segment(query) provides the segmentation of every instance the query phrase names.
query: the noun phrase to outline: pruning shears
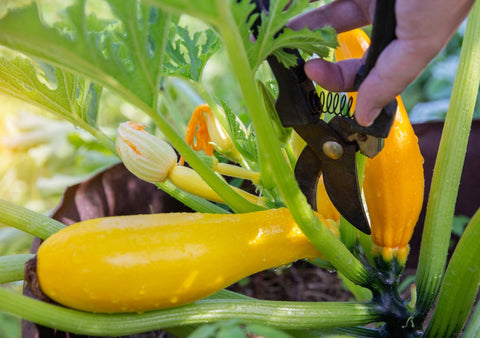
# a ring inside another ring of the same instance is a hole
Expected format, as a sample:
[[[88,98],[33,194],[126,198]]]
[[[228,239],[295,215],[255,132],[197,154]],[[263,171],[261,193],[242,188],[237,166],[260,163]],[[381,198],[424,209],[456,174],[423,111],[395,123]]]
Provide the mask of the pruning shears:
[[[370,234],[369,222],[363,206],[357,173],[356,158],[357,150],[371,158],[377,155],[383,148],[384,140],[389,134],[398,103],[394,100],[384,107],[372,125],[368,127],[360,126],[353,117],[346,114],[338,113],[327,122],[320,117],[332,106],[349,109],[352,103],[340,94],[327,93],[318,95],[313,82],[306,75],[304,71],[305,62],[296,49],[284,50],[295,55],[298,61],[296,66],[287,68],[272,55],[266,58],[278,84],[279,92],[276,102],[276,110],[283,127],[292,127],[305,142],[306,146],[299,157],[295,169],[296,178],[309,203],[314,207],[316,206],[316,191],[319,178],[322,174],[327,193],[336,208],[344,218],[362,232]],[[372,28],[372,39],[365,64],[357,74],[355,86],[357,90],[375,64],[379,55],[390,42],[395,39],[395,0],[377,0],[374,20]],[[268,11],[268,0],[254,0],[256,4],[256,11]],[[253,29],[254,35],[256,28],[255,23]]]

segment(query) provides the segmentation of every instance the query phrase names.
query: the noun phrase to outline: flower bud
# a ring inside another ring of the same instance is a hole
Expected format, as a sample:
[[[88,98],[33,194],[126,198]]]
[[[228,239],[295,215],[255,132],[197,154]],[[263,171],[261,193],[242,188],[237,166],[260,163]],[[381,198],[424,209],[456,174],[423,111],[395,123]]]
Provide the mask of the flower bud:
[[[144,129],[144,125],[129,121],[121,124],[118,129],[118,133],[116,143],[116,148],[121,159],[128,170],[141,179],[150,182],[162,182],[167,179],[170,171],[177,163],[177,155],[173,148],[166,142],[150,134]]]

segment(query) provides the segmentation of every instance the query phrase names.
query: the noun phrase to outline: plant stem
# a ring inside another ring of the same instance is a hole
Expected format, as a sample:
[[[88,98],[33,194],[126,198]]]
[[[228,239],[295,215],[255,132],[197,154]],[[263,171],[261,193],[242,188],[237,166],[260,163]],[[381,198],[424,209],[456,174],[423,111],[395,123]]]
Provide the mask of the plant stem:
[[[417,274],[417,287],[418,293],[417,310],[421,316],[426,314],[432,305],[438,292],[445,268],[456,199],[469,135],[474,108],[480,80],[480,41],[478,37],[480,33],[480,2],[476,1],[469,16],[451,99],[440,144],[432,180],[423,234]]]
[[[226,176],[240,178],[249,180],[258,185],[260,178],[260,173],[238,166],[225,163],[218,163],[213,167],[214,171]]]
[[[291,170],[282,153],[264,103],[260,98],[251,68],[244,47],[237,42],[242,40],[234,20],[231,16],[230,3],[217,0],[217,5],[224,14],[219,30],[225,44],[232,65],[233,71],[238,80],[247,107],[252,119],[255,129],[259,154],[264,156],[260,159],[267,163],[261,163],[263,181],[265,173],[272,176],[283,198],[293,217],[303,232],[320,252],[340,271],[351,280],[360,285],[368,285],[370,278],[368,271],[341,242],[338,238],[334,236],[320,220],[316,217],[299,187]]]
[[[222,208],[217,205],[206,200],[202,198],[188,193],[178,188],[168,180],[162,183],[155,183],[156,186],[168,194],[184,204],[190,208],[197,212],[206,213],[215,213],[219,214],[224,213],[230,213],[227,210]]]
[[[263,208],[257,205],[251,203],[242,197],[230,187],[228,185],[225,181],[216,175],[194,152],[183,139],[165,119],[165,118],[135,98],[134,103],[149,115],[172,144],[182,155],[189,164],[234,211],[239,212],[245,212],[262,210]]]
[[[340,219],[340,230],[342,241],[351,251],[357,242],[358,232],[357,230],[352,224],[342,217]],[[363,183],[366,160],[366,156],[357,151],[356,157],[357,171],[358,180],[361,194],[363,197],[363,188],[362,190]],[[364,207],[366,208],[366,203],[364,203]]]
[[[477,303],[477,304],[473,313],[469,319],[469,320],[468,324],[463,333],[463,337],[479,337],[480,335],[480,303]]]
[[[169,86],[162,91],[163,95],[163,103],[167,109],[167,113],[170,118],[174,123],[176,128],[177,133],[182,137],[184,137],[186,132],[186,128],[187,124],[182,117],[182,115],[176,106],[173,100],[169,91]]]
[[[41,325],[76,334],[118,336],[146,332],[158,329],[232,319],[246,320],[250,323],[259,323],[285,329],[301,329],[361,325],[380,319],[381,311],[374,305],[349,302],[290,302],[230,299],[205,300],[179,307],[168,309],[151,311],[140,314],[135,313],[121,314],[96,314],[73,310],[43,302],[24,296],[10,290],[0,288],[0,310],[36,323]]]
[[[32,254],[17,254],[19,255],[0,256],[0,284],[23,280],[24,276],[24,263],[35,256]]]
[[[426,332],[426,336],[439,337],[454,337],[459,334],[469,314],[479,288],[480,278],[480,261],[478,258],[480,254],[480,246],[477,244],[480,237],[480,208],[472,218],[465,230],[461,238],[449,263],[440,291],[436,307]]]
[[[217,103],[214,99],[204,87],[199,83],[189,79],[186,79],[187,82],[192,85],[195,89],[205,101],[207,103],[215,117],[219,120],[220,123],[228,132],[231,136],[231,132],[225,115],[221,112]]]
[[[13,227],[37,237],[41,239],[45,239],[65,227],[63,224],[44,215],[40,214],[6,201],[0,199],[0,223]]]

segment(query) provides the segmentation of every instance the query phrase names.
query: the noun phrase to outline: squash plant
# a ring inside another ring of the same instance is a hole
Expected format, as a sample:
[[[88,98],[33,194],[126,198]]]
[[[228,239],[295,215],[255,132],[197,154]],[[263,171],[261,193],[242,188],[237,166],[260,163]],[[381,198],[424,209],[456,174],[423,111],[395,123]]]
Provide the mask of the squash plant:
[[[299,189],[292,171],[299,145],[298,139],[276,121],[272,112],[272,99],[275,85],[262,62],[271,53],[288,66],[295,62],[281,51],[285,47],[299,48],[305,53],[328,57],[337,45],[336,34],[330,29],[290,31],[275,35],[292,18],[309,8],[308,0],[295,1],[285,10],[288,0],[272,1],[268,16],[262,15],[255,42],[248,28],[252,22],[250,1],[217,0],[201,1],[175,0],[105,0],[102,13],[96,11],[93,2],[75,0],[54,17],[47,17],[39,4],[20,4],[8,9],[0,19],[0,44],[20,54],[0,58],[0,91],[40,107],[88,131],[112,153],[140,153],[138,147],[150,139],[139,125],[128,124],[137,134],[131,138],[120,136],[117,142],[98,122],[99,115],[108,114],[99,104],[102,92],[107,90],[144,112],[163,136],[181,155],[191,168],[184,177],[202,183],[200,189],[179,188],[169,179],[153,180],[157,186],[200,213],[193,218],[211,230],[215,223],[227,228],[229,220],[263,228],[268,217],[281,224],[288,222],[306,245],[286,258],[274,260],[275,264],[283,264],[295,259],[316,257],[311,262],[339,271],[353,288],[368,288],[373,293],[371,299],[348,302],[280,302],[258,300],[223,290],[203,299],[215,289],[186,300],[182,306],[162,306],[126,308],[117,312],[89,306],[81,311],[32,299],[5,288],[0,288],[0,310],[42,325],[78,334],[99,335],[124,335],[164,328],[178,335],[209,336],[220,330],[236,333],[245,331],[272,336],[313,336],[336,335],[367,336],[452,336],[461,332],[474,302],[480,279],[479,246],[480,212],[471,219],[446,269],[448,248],[455,201],[480,77],[480,3],[476,3],[469,17],[458,70],[432,183],[415,285],[411,299],[402,299],[398,292],[398,279],[404,263],[405,250],[376,250],[371,256],[372,238],[358,233],[341,218],[339,235],[330,221],[314,212]],[[208,131],[217,156],[206,156],[184,141],[186,124],[175,86],[178,79],[205,102],[211,111],[205,118],[221,132],[215,137],[212,130]],[[0,223],[19,229],[53,244],[65,226],[49,218],[5,201],[0,201]],[[239,88],[239,103],[221,95],[221,88],[209,89],[202,75],[209,58],[222,48],[226,52],[228,64]],[[5,283],[22,280],[24,264],[32,255],[0,256],[0,282]],[[245,240],[226,235],[205,237],[207,230],[201,230],[197,241],[226,241],[217,246],[217,256],[227,255],[234,244],[243,245],[236,253],[248,263],[253,261]],[[218,173],[251,180],[259,192],[254,200],[228,183]],[[480,310],[475,310],[465,331],[468,336],[479,333]],[[184,17],[194,17],[210,28],[192,31],[181,25]],[[173,214],[169,231],[178,231],[190,217]],[[391,190],[390,184],[408,193],[410,181],[394,182],[384,179],[383,188]],[[279,242],[267,243],[276,250],[265,250],[275,256],[282,255]],[[248,112],[240,119],[233,112],[232,106],[241,106]],[[233,262],[227,269],[236,279],[242,276]],[[235,169],[218,162],[217,157],[238,163]],[[111,221],[122,227],[131,223],[128,217]],[[248,273],[271,266],[260,264],[241,272]],[[204,327],[200,324],[231,320],[239,321]],[[126,158],[134,173],[140,162]],[[154,226],[158,215],[141,222]],[[216,200],[200,192],[212,189]],[[150,236],[143,234],[132,242],[146,241]],[[47,259],[49,273],[58,266]],[[111,240],[118,237],[119,228],[113,228]],[[99,279],[87,283],[99,283],[99,291],[106,288]],[[155,166],[144,167],[149,175],[155,172]],[[277,212],[287,213],[288,217],[271,217]],[[149,260],[153,258],[138,252],[138,258]],[[50,243],[47,251],[55,253],[55,245]],[[104,221],[94,220],[86,224],[96,225]],[[236,151],[225,147],[229,140]],[[395,237],[395,227],[386,232]],[[366,187],[376,186],[367,178]],[[375,243],[383,247],[390,245],[386,242]],[[433,309],[432,319],[424,320]],[[84,259],[77,256],[80,268]],[[243,126],[247,117],[252,124]],[[132,314],[129,310],[148,311]],[[161,174],[171,174],[171,167]],[[226,280],[220,288],[234,280]],[[98,253],[102,248],[91,247]]]

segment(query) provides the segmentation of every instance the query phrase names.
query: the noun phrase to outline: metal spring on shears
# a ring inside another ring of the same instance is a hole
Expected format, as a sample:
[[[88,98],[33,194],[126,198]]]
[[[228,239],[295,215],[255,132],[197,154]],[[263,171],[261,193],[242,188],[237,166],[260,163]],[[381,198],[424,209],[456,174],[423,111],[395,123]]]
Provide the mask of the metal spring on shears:
[[[316,106],[320,113],[331,114],[342,117],[348,118],[352,118],[353,115],[351,110],[353,103],[353,97],[349,96],[344,93],[336,93],[321,91],[318,97],[317,105]]]

